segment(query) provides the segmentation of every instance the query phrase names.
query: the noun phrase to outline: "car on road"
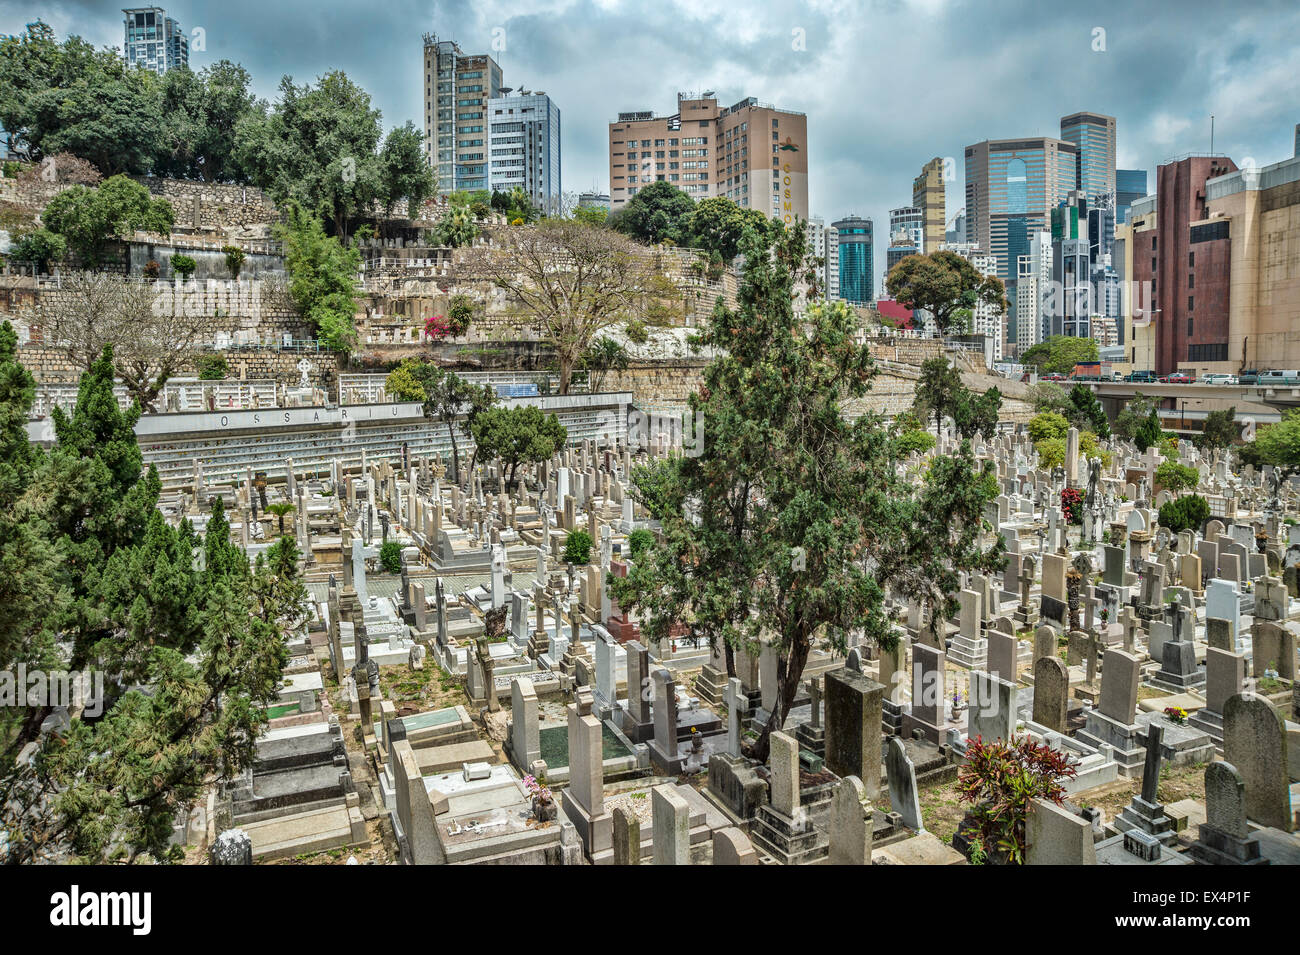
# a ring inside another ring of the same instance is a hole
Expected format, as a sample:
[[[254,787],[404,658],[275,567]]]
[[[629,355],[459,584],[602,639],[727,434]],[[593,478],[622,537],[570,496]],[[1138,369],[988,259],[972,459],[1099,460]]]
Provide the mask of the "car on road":
[[[1232,385],[1238,385],[1239,381],[1238,376],[1224,373],[1212,373],[1204,376],[1201,380],[1202,384],[1223,386]]]
[[[1259,372],[1255,369],[1244,369],[1239,372],[1238,378],[1239,384],[1249,386],[1258,384],[1258,378]]]
[[[1184,372],[1175,372],[1158,379],[1163,383],[1168,383],[1172,384],[1179,383],[1191,383],[1195,380],[1194,377]]]
[[[1066,376],[1059,373],[1051,373],[1041,376],[1040,380],[1055,382],[1062,382],[1067,380]]]
[[[1158,381],[1153,371],[1135,371],[1125,376],[1125,381],[1135,383],[1152,383]]]

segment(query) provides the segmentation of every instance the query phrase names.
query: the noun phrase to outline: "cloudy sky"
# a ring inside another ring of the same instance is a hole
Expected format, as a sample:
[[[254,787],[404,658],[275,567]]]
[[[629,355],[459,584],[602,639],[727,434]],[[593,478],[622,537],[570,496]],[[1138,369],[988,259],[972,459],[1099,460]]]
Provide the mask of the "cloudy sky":
[[[726,105],[750,95],[808,115],[811,209],[828,220],[854,212],[876,220],[878,262],[883,266],[889,208],[910,204],[911,179],[931,156],[955,157],[956,178],[948,184],[948,219],[963,206],[962,149],[982,139],[1059,134],[1059,117],[1084,109],[1118,117],[1118,167],[1153,169],[1171,156],[1210,148],[1210,114],[1215,116],[1215,150],[1263,165],[1291,156],[1300,107],[1300,5],[1291,0],[1184,0],[1162,3],[1101,1],[1067,6],[1035,0],[978,3],[949,0],[880,0],[748,3],[725,0],[634,2],[623,0],[442,0],[333,3],[328,0],[160,0],[188,32],[201,28],[207,49],[190,55],[195,69],[224,57],[241,63],[253,73],[259,94],[273,99],[281,74],[303,82],[340,67],[372,94],[388,126],[422,119],[421,36],[427,30],[457,41],[466,52],[496,51],[507,85],[548,91],[562,111],[564,186],[573,191],[608,188],[607,125],[621,110],[648,109],[671,115],[678,90],[714,90]],[[121,3],[0,0],[0,32],[15,32],[39,16],[62,36],[74,32],[99,45],[122,45]]]

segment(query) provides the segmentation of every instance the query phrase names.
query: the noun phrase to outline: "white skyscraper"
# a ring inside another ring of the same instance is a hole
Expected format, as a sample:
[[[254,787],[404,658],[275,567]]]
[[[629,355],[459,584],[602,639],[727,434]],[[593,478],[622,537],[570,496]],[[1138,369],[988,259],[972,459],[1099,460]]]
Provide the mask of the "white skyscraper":
[[[176,20],[167,16],[163,7],[124,8],[124,57],[128,66],[140,66],[161,75],[170,69],[188,65],[188,38]]]
[[[1045,302],[1052,292],[1050,286],[1052,271],[1052,242],[1050,232],[1040,231],[1031,236],[1029,255],[1018,256],[1016,292],[1016,343],[1018,355],[1023,355],[1026,350],[1044,340]]]
[[[520,92],[489,99],[487,106],[489,125],[489,190],[507,192],[517,186],[524,189],[536,205],[547,215],[559,214],[561,201],[561,112],[544,92]]]

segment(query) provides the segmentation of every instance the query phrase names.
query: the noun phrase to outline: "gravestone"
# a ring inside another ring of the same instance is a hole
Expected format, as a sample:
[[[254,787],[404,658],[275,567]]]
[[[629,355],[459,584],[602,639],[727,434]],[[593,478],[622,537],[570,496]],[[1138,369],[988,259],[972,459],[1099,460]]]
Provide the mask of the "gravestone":
[[[871,852],[874,824],[874,813],[861,780],[854,776],[848,776],[841,779],[836,787],[831,803],[829,834],[829,865],[869,865],[871,861]]]
[[[1224,706],[1224,759],[1238,769],[1245,783],[1247,815],[1253,822],[1291,832],[1294,822],[1290,801],[1287,747],[1283,724],[1267,701],[1252,694],[1240,694],[1230,698]]]
[[[623,807],[616,807],[612,813],[613,841],[613,860],[615,865],[638,865],[640,861],[640,824],[636,814]]]
[[[796,739],[782,732],[778,731],[770,734],[769,758],[768,762],[771,776],[771,807],[788,818],[793,817],[800,806],[799,759],[799,749]]]
[[[882,703],[885,687],[861,673],[843,668],[825,674],[825,733],[826,741],[825,764],[828,770],[842,777],[852,775],[862,780],[869,799],[878,799],[880,782]]]
[[[1259,864],[1261,860],[1259,840],[1251,836],[1247,818],[1246,783],[1241,773],[1232,764],[1225,761],[1215,761],[1207,766],[1205,776],[1206,821],[1200,825],[1198,841],[1191,851],[1199,860],[1218,865]]]
[[[1253,627],[1252,659],[1253,663],[1253,675],[1258,678],[1265,676],[1266,671],[1271,669],[1283,680],[1294,682],[1296,673],[1296,638],[1294,633],[1278,623],[1261,620],[1257,617]]]
[[[914,764],[907,754],[902,740],[897,735],[889,738],[886,754],[886,763],[891,803],[894,811],[900,814],[903,822],[908,828],[918,831],[924,831],[924,826],[919,803],[919,795]]]
[[[655,787],[652,791],[653,863],[657,865],[689,865],[689,804],[676,790],[674,785],[666,784]]]
[[[534,761],[540,759],[539,724],[538,701],[532,680],[526,677],[513,677],[512,681],[511,748],[517,767],[523,772],[530,772]]]
[[[1030,803],[1026,821],[1026,865],[1051,865],[1064,866],[1095,865],[1097,861],[1091,822],[1046,799],[1036,797]]]
[[[758,855],[748,836],[741,830],[732,825],[715,831],[712,838],[714,865],[759,865]]]
[[[920,730],[926,739],[937,744],[943,742],[947,725],[945,685],[946,677],[946,653],[927,645],[918,643],[913,645],[912,676],[912,696],[911,709],[902,722],[903,734],[909,736],[916,730]]]
[[[1014,738],[1017,719],[1017,684],[980,671],[972,671],[970,675],[969,704],[967,712],[968,728],[968,738],[981,737],[986,743],[999,739],[1009,742]]]
[[[1065,732],[1069,684],[1068,669],[1057,656],[1045,656],[1035,662],[1034,669],[1033,721],[1060,734]]]

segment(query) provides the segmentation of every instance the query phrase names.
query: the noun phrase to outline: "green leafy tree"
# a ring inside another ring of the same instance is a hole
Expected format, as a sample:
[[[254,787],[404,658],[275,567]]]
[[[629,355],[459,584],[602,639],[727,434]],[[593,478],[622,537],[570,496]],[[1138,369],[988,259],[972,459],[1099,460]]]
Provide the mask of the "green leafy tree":
[[[990,437],[996,432],[1002,400],[1001,391],[993,386],[978,397],[963,387],[956,409],[955,423],[959,434],[965,439],[973,439],[977,433]]]
[[[470,328],[478,310],[473,300],[469,296],[462,293],[452,296],[449,304],[447,317],[451,334],[458,336],[464,335]]]
[[[390,398],[400,401],[416,401],[425,402],[427,395],[423,386],[412,370],[421,363],[413,359],[405,359],[385,378],[385,391]]]
[[[145,187],[123,175],[118,175],[105,180],[97,189],[80,185],[71,186],[53,197],[42,212],[42,220],[50,231],[62,236],[70,248],[82,256],[90,266],[99,266],[106,245],[112,239],[127,239],[137,230],[167,235],[174,225],[174,210],[166,199],[153,199]]]
[[[1133,442],[1141,452],[1146,452],[1150,447],[1158,445],[1163,439],[1163,430],[1158,413],[1153,406],[1146,418],[1136,429],[1133,435]]]
[[[295,204],[290,206],[287,224],[278,228],[277,233],[284,245],[286,270],[289,276],[289,294],[300,314],[311,323],[322,342],[333,351],[349,351],[356,343],[357,337],[354,320],[359,291],[356,278],[360,265],[360,254],[355,248],[345,247],[337,238],[326,234],[320,221]]]
[[[1212,410],[1207,414],[1202,432],[1198,437],[1198,443],[1201,448],[1209,450],[1230,448],[1236,444],[1241,431],[1240,425],[1235,421],[1235,406],[1225,410],[1221,409]]]
[[[147,175],[159,150],[162,117],[156,75],[127,65],[118,51],[110,47],[99,50],[75,35],[59,43],[49,25],[37,20],[19,36],[0,42],[0,124],[18,143],[27,145],[34,159],[67,152],[91,162],[104,174]]]
[[[783,227],[780,222],[753,208],[744,208],[726,197],[712,197],[698,201],[684,218],[681,236],[685,243],[718,256],[720,261],[730,261],[738,255],[741,241],[748,230],[765,244]]]
[[[423,409],[424,415],[430,419],[446,425],[452,446],[453,463],[452,480],[459,483],[462,479],[460,464],[458,433],[466,437],[472,437],[475,423],[482,414],[495,405],[497,399],[494,389],[488,385],[476,385],[449,371],[427,362],[413,362],[407,366],[410,376],[425,394]]]
[[[604,336],[596,339],[589,345],[580,362],[581,367],[589,372],[589,392],[596,393],[601,391],[606,377],[610,371],[624,371],[630,366],[631,357],[625,346],[614,339]]]
[[[288,75],[281,80],[279,98],[266,115],[251,113],[238,123],[235,136],[237,160],[259,186],[279,204],[294,202],[306,209],[319,210],[337,240],[349,236],[349,223],[380,198],[383,175],[378,148],[381,138],[381,112],[372,108],[370,95],[338,70],[320,77],[316,85],[297,86]]]
[[[472,435],[479,454],[486,459],[496,458],[507,471],[507,486],[514,486],[518,464],[544,461],[563,448],[567,440],[567,431],[554,413],[548,415],[532,404],[510,407],[496,407],[485,410],[477,416],[472,426]]]
[[[1257,461],[1265,465],[1272,465],[1290,473],[1300,469],[1300,411],[1290,410],[1285,413],[1280,422],[1259,428],[1254,443]]]
[[[248,182],[248,177],[236,157],[236,134],[242,121],[260,121],[265,119],[265,104],[258,101],[252,90],[252,77],[243,67],[223,59],[197,72],[185,67],[168,69],[156,86],[160,119],[158,138],[153,160],[153,174],[170,178],[199,179],[210,182]]]
[[[436,224],[433,231],[433,240],[435,244],[452,248],[468,247],[480,233],[470,209],[461,207],[452,207]]]
[[[400,200],[407,200],[407,219],[418,219],[424,201],[434,194],[437,185],[432,169],[424,157],[424,135],[409,120],[404,126],[393,128],[385,139],[379,154],[379,172],[378,197],[387,215],[391,216],[394,208]]]
[[[656,181],[638,190],[620,211],[609,217],[612,228],[630,237],[644,242],[682,244],[689,231],[687,224],[695,209],[695,203],[686,193],[669,183]]]
[[[929,254],[909,256],[897,263],[886,278],[886,289],[904,308],[928,310],[942,335],[954,334],[964,329],[974,308],[981,303],[1005,311],[1008,305],[1002,280],[995,276],[985,276],[974,268],[970,261],[951,251],[941,250]]]
[[[593,544],[591,536],[584,530],[573,530],[566,537],[563,559],[566,563],[576,565],[586,565],[589,561]]]
[[[1036,365],[1040,374],[1054,373],[1069,376],[1078,363],[1097,361],[1099,354],[1098,344],[1094,339],[1057,335],[1030,347],[1021,357],[1021,362],[1026,365]]]
[[[1028,422],[1027,429],[1031,440],[1036,444],[1043,440],[1062,439],[1066,437],[1070,424],[1066,418],[1059,414],[1052,412],[1045,412],[1037,415]]]
[[[767,756],[770,733],[784,725],[814,643],[845,650],[845,634],[856,630],[891,648],[897,639],[884,613],[884,588],[933,604],[940,619],[948,614],[960,571],[998,560],[997,545],[986,553],[977,544],[983,509],[998,491],[991,466],[977,466],[967,443],[954,456],[935,459],[920,486],[897,475],[888,431],[881,417],[872,411],[849,421],[842,403],[867,395],[874,369],[869,348],[857,342],[858,316],[845,302],[813,303],[802,316],[795,316],[793,287],[806,255],[802,230],[785,230],[767,255],[756,236],[744,240],[745,270],[735,310],[720,301],[697,341],[715,354],[689,404],[701,444],[698,455],[659,460],[634,472],[635,495],[662,528],[662,539],[628,574],[609,583],[620,606],[638,610],[642,629],[654,641],[684,624],[695,637],[753,654],[766,641],[777,651],[778,702],[750,754],[761,760]]]
[[[67,249],[67,244],[62,236],[42,228],[25,233],[19,237],[10,250],[10,257],[16,261],[33,263],[42,273],[47,273],[51,262],[57,262],[65,256]]]
[[[201,357],[197,362],[198,377],[202,380],[221,380],[229,377],[229,368],[228,363],[224,355],[216,354]]]
[[[1119,411],[1116,417],[1114,432],[1117,436],[1135,442],[1138,433],[1144,426],[1157,406],[1153,399],[1137,391]],[[1156,424],[1159,429],[1159,420],[1157,415]]]
[[[1073,410],[1073,405],[1063,388],[1053,382],[1041,381],[1029,387],[1026,398],[1036,413],[1047,412],[1053,412],[1067,417]]]
[[[1082,384],[1078,384],[1068,393],[1071,406],[1071,420],[1081,429],[1090,430],[1101,438],[1108,438],[1111,434],[1108,418],[1097,397],[1092,390]]]
[[[602,227],[607,225],[610,215],[607,209],[595,206],[579,206],[573,210],[573,219],[589,226]]]
[[[920,377],[915,390],[914,412],[921,418],[933,416],[937,435],[944,417],[955,417],[959,403],[965,396],[966,390],[959,371],[946,357],[940,355],[925,360],[921,366]]]
[[[1182,491],[1195,488],[1198,484],[1200,477],[1199,470],[1193,467],[1183,465],[1175,461],[1170,460],[1161,463],[1155,470],[1155,480],[1158,485],[1176,495]]]

